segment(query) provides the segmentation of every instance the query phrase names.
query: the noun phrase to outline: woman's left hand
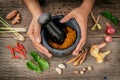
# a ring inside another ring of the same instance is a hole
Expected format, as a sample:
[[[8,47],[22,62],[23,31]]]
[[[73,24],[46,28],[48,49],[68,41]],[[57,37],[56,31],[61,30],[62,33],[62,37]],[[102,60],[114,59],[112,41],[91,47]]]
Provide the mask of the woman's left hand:
[[[76,20],[80,27],[81,31],[81,39],[78,44],[76,48],[74,49],[73,54],[73,55],[77,55],[82,49],[82,48],[85,44],[86,43],[87,29],[87,24],[89,12],[88,11],[83,8],[85,7],[79,7],[73,10],[63,18],[63,19],[59,22],[64,23],[68,21],[73,18]]]

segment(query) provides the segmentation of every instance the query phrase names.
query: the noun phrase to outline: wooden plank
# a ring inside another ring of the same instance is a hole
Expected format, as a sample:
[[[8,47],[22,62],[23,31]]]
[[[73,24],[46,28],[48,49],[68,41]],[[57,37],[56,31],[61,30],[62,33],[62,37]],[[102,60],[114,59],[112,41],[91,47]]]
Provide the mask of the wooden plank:
[[[4,19],[6,15],[12,10],[16,9],[21,13],[22,19],[21,23],[17,25],[14,25],[14,27],[24,27],[29,28],[29,25],[31,21],[32,17],[30,13],[25,5],[22,0],[16,0],[18,1],[11,0],[7,1],[7,0],[5,1],[1,0],[0,3],[1,4],[0,9],[0,17],[1,15]],[[48,11],[49,12],[53,14],[51,15],[59,15],[63,14],[63,15],[68,13],[73,9],[77,7],[81,4],[81,1],[77,0],[73,1],[75,0],[67,1],[69,0],[46,0],[46,4],[43,8],[44,11]],[[117,17],[120,18],[120,8],[119,10],[120,4],[119,6],[120,1],[118,0],[110,0],[111,4],[107,4],[106,2],[106,4],[100,1],[101,2],[97,1],[93,9],[93,13],[94,12],[96,16],[101,14],[99,13],[103,11],[108,11],[110,12]],[[90,31],[91,26],[94,24],[94,23],[89,15],[88,26],[88,37],[104,37],[102,36],[106,34],[104,33],[105,31],[106,26],[105,25],[106,22],[109,22],[114,26],[113,24],[102,16],[101,17],[100,23],[102,24],[103,28],[103,30],[99,31],[93,31],[95,32]],[[119,26],[115,26],[116,32],[115,36],[114,34],[113,37],[120,37],[120,28]],[[12,35],[10,34],[6,35],[0,35],[0,37],[12,37]],[[24,35],[25,37],[29,37],[25,34]],[[7,21],[10,23],[11,23],[11,21]]]
[[[30,58],[29,53],[27,54],[28,58],[28,60],[23,59],[19,60],[13,60],[11,59],[11,55],[8,49],[5,48],[6,45],[10,44],[14,46],[16,41],[15,41],[11,38],[0,38],[0,46],[1,44],[0,51],[0,65],[1,63],[0,70],[0,79],[3,80],[17,80],[15,79],[22,80],[32,80],[36,79],[49,80],[53,79],[58,80],[68,80],[66,79],[75,80],[81,79],[86,80],[103,80],[104,76],[106,76],[110,79],[108,80],[119,80],[120,78],[120,66],[119,68],[120,62],[119,64],[120,59],[119,55],[120,49],[120,38],[114,38],[112,43],[109,43],[106,48],[102,49],[102,51],[109,49],[113,52],[112,53],[106,57],[104,63],[100,64],[97,64],[94,58],[92,58],[89,54],[84,64],[79,66],[75,67],[71,64],[66,66],[68,67],[66,68],[61,76],[56,73],[55,68],[56,68],[58,64],[62,63],[66,63],[71,57],[71,55],[69,56],[64,57],[60,58],[52,57],[54,58],[48,59],[48,60],[51,66],[50,69],[49,69],[45,71],[41,74],[38,74],[34,72],[27,69],[25,64],[26,64],[27,61],[31,59]],[[92,65],[94,68],[94,70],[90,72],[88,71],[84,74],[86,75],[77,75],[73,74],[73,70],[78,69],[76,70],[80,70],[84,67],[90,66],[88,65]],[[87,40],[87,44],[86,47],[90,47],[90,45],[96,43],[100,43],[102,42],[102,38],[90,38]],[[29,52],[32,50],[37,51],[32,45],[31,40],[27,38],[25,42],[23,43],[25,46],[28,52]],[[44,57],[43,54],[42,56]]]

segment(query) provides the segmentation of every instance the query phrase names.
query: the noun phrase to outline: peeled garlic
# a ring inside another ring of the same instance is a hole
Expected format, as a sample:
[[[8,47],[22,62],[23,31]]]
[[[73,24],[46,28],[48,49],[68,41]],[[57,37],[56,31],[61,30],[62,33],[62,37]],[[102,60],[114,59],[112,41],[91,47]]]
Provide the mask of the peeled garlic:
[[[83,76],[84,72],[85,71],[80,71],[80,75],[81,73]]]
[[[58,68],[55,68],[55,69],[60,76],[62,73],[62,69]]]
[[[88,66],[87,70],[88,69],[90,71],[93,69],[92,66]]]
[[[81,69],[84,71],[86,71],[86,68]]]
[[[58,67],[64,69],[66,68],[64,64],[59,64]]]

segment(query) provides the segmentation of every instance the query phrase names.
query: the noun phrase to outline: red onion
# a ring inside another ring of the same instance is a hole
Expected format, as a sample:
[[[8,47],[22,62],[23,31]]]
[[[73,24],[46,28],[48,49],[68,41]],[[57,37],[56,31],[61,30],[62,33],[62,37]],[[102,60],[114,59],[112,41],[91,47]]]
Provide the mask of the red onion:
[[[115,33],[115,29],[108,23],[106,23],[107,27],[106,29],[106,33],[111,35]]]
[[[105,37],[104,35],[104,40],[107,42],[112,42],[112,37],[110,35],[106,35]]]

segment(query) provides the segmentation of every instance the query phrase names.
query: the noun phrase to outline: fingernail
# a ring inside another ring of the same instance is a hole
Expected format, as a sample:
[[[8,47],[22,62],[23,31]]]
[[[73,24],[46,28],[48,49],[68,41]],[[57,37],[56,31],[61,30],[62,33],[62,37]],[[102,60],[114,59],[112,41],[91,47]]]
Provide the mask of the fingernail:
[[[36,38],[36,42],[39,43],[40,43],[40,39],[38,38]]]
[[[63,23],[63,19],[59,21],[61,22],[59,23]]]
[[[73,55],[78,55],[78,52],[73,52]]]
[[[75,55],[75,51],[71,54]]]
[[[52,56],[52,54],[49,53],[48,56],[50,59]]]
[[[50,51],[46,50],[44,51],[47,53]]]

